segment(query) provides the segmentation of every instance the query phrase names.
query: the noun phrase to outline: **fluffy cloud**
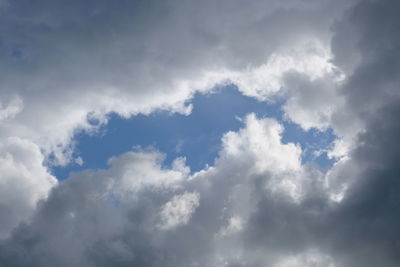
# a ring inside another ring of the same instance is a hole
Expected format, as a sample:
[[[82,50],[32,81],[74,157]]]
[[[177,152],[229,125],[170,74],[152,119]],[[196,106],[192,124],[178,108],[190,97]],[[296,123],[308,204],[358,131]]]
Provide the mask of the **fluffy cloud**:
[[[159,226],[162,228],[172,228],[176,227],[180,225],[184,225],[188,223],[192,215],[199,204],[199,195],[196,193],[189,193],[185,192],[184,194],[175,196],[168,202],[163,206],[160,214],[161,216],[162,224]]]
[[[107,115],[111,112],[127,117],[140,113],[147,114],[159,109],[187,114],[191,107],[188,102],[195,92],[209,90],[218,84],[235,83],[244,94],[264,100],[280,91],[284,72],[297,71],[314,79],[332,70],[325,50],[331,36],[328,30],[332,20],[346,8],[348,0],[333,4],[329,1],[316,2],[312,1],[253,1],[244,5],[241,1],[195,1],[182,3],[173,0],[161,3],[157,1],[114,1],[92,2],[43,0],[35,3],[6,1],[0,3],[0,71],[2,75],[0,83],[0,139],[19,138],[34,143],[43,155],[41,165],[66,165],[73,161],[74,144],[73,137],[79,131],[96,131],[99,125],[107,123]],[[3,185],[5,191],[12,190]]]
[[[245,119],[245,128],[238,132],[229,132],[224,136],[221,154],[214,166],[190,176],[182,165],[177,169],[166,169],[161,167],[161,154],[153,150],[130,152],[110,161],[110,169],[99,171],[86,171],[76,174],[63,182],[53,190],[48,199],[40,204],[36,213],[28,224],[21,225],[10,238],[2,243],[0,260],[7,263],[14,261],[14,257],[19,258],[14,264],[37,266],[57,265],[62,266],[90,266],[143,264],[147,266],[159,265],[170,266],[204,265],[217,266],[222,261],[238,261],[217,246],[245,231],[247,219],[251,219],[257,199],[273,194],[278,202],[283,201],[295,206],[300,200],[295,192],[304,192],[312,187],[297,188],[306,184],[303,180],[300,162],[300,149],[292,144],[282,144],[280,138],[282,127],[273,119],[258,119],[252,114]],[[291,156],[287,158],[282,158],[283,152]],[[234,242],[235,246],[240,250],[240,243]],[[26,257],[19,257],[18,253],[25,253]]]
[[[14,137],[15,138],[9,138],[0,143],[0,171],[1,175],[0,184],[0,210],[2,215],[0,217],[1,223],[0,238],[7,237],[11,231],[20,221],[28,219],[34,210],[37,202],[46,198],[50,189],[57,184],[57,179],[48,173],[47,169],[43,164],[44,159],[39,147],[32,142]]]
[[[338,14],[351,5],[352,1],[312,1],[252,1],[245,5],[239,1],[216,1],[186,2],[124,1],[120,2],[40,1],[27,7],[10,1],[0,1],[1,64],[0,149],[0,220],[1,226],[0,263],[5,266],[327,266],[337,267],[374,266],[394,267],[399,265],[399,150],[399,75],[398,1],[360,1],[339,19]],[[243,119],[244,127],[238,131],[226,133],[222,139],[222,147],[213,165],[192,175],[181,157],[169,168],[163,167],[163,154],[154,150],[137,150],[112,158],[108,169],[83,171],[58,184],[43,164],[55,158],[56,165],[67,163],[73,148],[72,137],[77,130],[92,130],[107,120],[106,113],[113,112],[126,116],[162,109],[185,113],[190,111],[188,101],[194,92],[209,89],[219,83],[235,83],[243,94],[267,101],[282,95],[286,100],[283,108],[287,117],[305,129],[331,127],[340,138],[330,154],[341,158],[327,173],[301,162],[301,148],[295,144],[281,142],[283,126],[272,118],[258,118],[252,114]],[[329,28],[334,19],[332,46]]]
[[[124,116],[129,116],[139,113],[148,113],[158,108],[166,109],[176,112],[188,112],[185,103],[196,90],[208,90],[217,83],[229,80],[238,84],[246,94],[264,98],[279,89],[282,72],[292,69],[315,76],[328,64],[321,62],[320,51],[313,51],[314,46],[306,46],[307,52],[285,54],[294,47],[288,43],[305,43],[309,40],[315,40],[327,46],[329,40],[328,28],[333,19],[346,5],[342,3],[334,4],[324,0],[320,3],[304,1],[253,1],[244,5],[239,1],[208,1],[179,3],[173,0],[162,3],[154,1],[90,2],[83,4],[79,1],[59,1],[55,2],[43,0],[34,4],[25,4],[9,1],[1,6],[1,24],[2,48],[0,69],[2,73],[1,94],[3,108],[1,118],[15,116],[13,120],[1,125],[2,136],[17,136],[33,140],[48,154],[53,152],[60,163],[66,164],[71,137],[77,129],[89,129],[93,127],[88,121],[88,117],[105,121],[104,115],[112,111]]]

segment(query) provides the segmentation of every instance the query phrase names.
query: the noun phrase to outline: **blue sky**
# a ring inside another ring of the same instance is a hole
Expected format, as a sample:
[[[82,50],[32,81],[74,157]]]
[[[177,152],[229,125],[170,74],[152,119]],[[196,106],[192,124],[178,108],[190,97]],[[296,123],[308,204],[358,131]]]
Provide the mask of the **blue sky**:
[[[284,118],[281,108],[284,100],[276,99],[273,103],[261,102],[243,95],[233,86],[226,86],[215,90],[211,93],[203,94],[197,93],[192,100],[193,109],[190,115],[185,115],[161,111],[146,115],[137,115],[128,119],[122,118],[114,114],[110,114],[108,123],[97,133],[90,135],[84,132],[79,133],[75,136],[76,148],[75,156],[81,156],[84,162],[82,166],[72,163],[64,167],[55,167],[53,171],[58,179],[66,179],[70,172],[86,169],[103,169],[107,167],[107,161],[110,157],[119,155],[131,150],[136,147],[146,148],[150,147],[158,150],[166,155],[164,165],[169,166],[176,157],[186,157],[186,163],[193,172],[203,169],[207,164],[212,165],[218,154],[221,137],[225,132],[238,130],[244,125],[239,119],[250,113],[255,113],[259,118],[268,117],[274,118],[284,125],[282,140],[285,143],[291,142],[300,144],[303,150],[302,162],[313,162],[322,169],[331,166],[333,160],[327,158],[325,152],[317,157],[312,153],[318,150],[328,148],[335,137],[331,129],[324,131],[313,129],[305,131],[297,125]]]

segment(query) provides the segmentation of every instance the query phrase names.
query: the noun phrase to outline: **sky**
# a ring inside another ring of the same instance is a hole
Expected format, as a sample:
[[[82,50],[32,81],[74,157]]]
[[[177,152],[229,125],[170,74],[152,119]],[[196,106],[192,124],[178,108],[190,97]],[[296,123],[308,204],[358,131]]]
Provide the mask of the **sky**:
[[[250,113],[254,113],[260,118],[269,117],[277,119],[285,126],[282,135],[282,143],[292,142],[300,145],[304,151],[301,156],[302,163],[310,162],[323,169],[332,165],[335,159],[329,158],[324,150],[328,150],[333,144],[335,137],[330,128],[321,130],[313,129],[306,131],[296,124],[285,118],[281,108],[283,99],[278,99],[273,103],[261,102],[243,95],[234,87],[229,85],[222,88],[216,88],[208,93],[195,95],[191,101],[192,107],[191,113],[186,115],[162,111],[158,111],[149,115],[139,115],[126,119],[114,114],[108,115],[108,123],[94,133],[79,132],[75,134],[74,160],[66,166],[53,166],[53,173],[59,179],[66,179],[71,172],[86,169],[103,169],[107,167],[107,161],[110,157],[120,155],[133,149],[148,148],[154,148],[165,154],[164,165],[169,166],[176,157],[184,157],[187,165],[193,173],[201,170],[207,166],[213,165],[219,151],[223,134],[229,131],[238,131],[243,125],[243,118]]]
[[[400,67],[399,2],[394,0],[228,0],[180,1],[172,0],[22,1],[0,0],[0,266],[9,267],[75,266],[80,267],[124,266],[223,267],[396,267],[400,265],[400,169],[399,161]]]

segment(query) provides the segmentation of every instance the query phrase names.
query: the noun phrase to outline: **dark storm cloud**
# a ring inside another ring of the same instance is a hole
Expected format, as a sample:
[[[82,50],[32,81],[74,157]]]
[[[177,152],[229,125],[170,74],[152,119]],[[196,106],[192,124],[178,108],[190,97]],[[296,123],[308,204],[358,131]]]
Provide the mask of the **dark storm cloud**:
[[[332,236],[334,248],[347,266],[399,266],[400,234],[398,226],[400,222],[400,179],[400,147],[398,139],[400,135],[400,122],[398,117],[400,113],[400,56],[399,52],[400,44],[400,36],[398,32],[400,25],[400,20],[396,12],[400,5],[399,1],[362,1],[347,13],[347,19],[337,24],[337,33],[333,40],[333,48],[337,57],[337,64],[350,66],[346,58],[348,53],[358,58],[353,67],[353,74],[342,91],[347,101],[349,118],[356,116],[361,118],[366,124],[365,132],[359,135],[357,145],[352,154],[352,160],[348,163],[347,168],[356,168],[360,169],[358,177],[349,177],[353,184],[339,209],[332,215]]]
[[[349,191],[341,206],[339,211],[332,216],[333,236],[335,244],[341,255],[344,255],[348,266],[398,266],[400,262],[399,252],[400,248],[400,232],[398,226],[400,222],[400,166],[399,162],[400,150],[398,139],[400,132],[400,124],[398,117],[400,110],[400,101],[386,102],[386,106],[371,117],[367,125],[367,132],[359,136],[359,145],[354,152],[354,160],[353,164],[361,166],[362,170],[354,185]]]
[[[342,91],[346,98],[350,110],[358,113],[362,116],[368,116],[384,105],[394,97],[399,97],[399,81],[398,76],[400,69],[400,55],[398,51],[400,44],[400,37],[398,30],[400,23],[396,11],[400,6],[399,1],[362,1],[353,8],[347,12],[345,20],[340,22],[335,26],[336,32],[332,42],[332,48],[335,55],[335,63],[341,68],[350,68],[346,66],[356,63],[352,70],[353,74]],[[352,59],[357,56],[357,60]]]

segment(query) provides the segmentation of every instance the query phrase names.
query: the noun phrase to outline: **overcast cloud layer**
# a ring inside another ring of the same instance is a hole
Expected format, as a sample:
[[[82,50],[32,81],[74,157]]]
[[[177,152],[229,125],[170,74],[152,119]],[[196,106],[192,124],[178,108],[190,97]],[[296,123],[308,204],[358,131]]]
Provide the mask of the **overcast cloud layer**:
[[[352,267],[371,266],[394,267],[400,265],[400,148],[398,144],[400,104],[399,76],[400,20],[397,15],[400,5],[397,0],[323,1],[310,0],[226,1],[14,1],[0,0],[0,266],[183,266]],[[338,137],[327,154],[337,161],[327,172],[301,161],[302,149],[298,144],[282,142],[283,124],[275,118],[262,118],[250,113],[243,120],[243,126],[238,132],[225,132],[215,164],[193,174],[183,158],[177,158],[170,168],[163,165],[164,154],[155,148],[139,148],[109,160],[109,169],[79,171],[60,183],[51,173],[51,166],[68,164],[73,161],[74,134],[79,131],[95,132],[102,125],[106,125],[110,111],[126,117],[162,110],[190,114],[193,93],[212,91],[215,86],[234,84],[242,94],[267,102],[284,99],[283,109],[285,116],[305,130],[331,128]]]

